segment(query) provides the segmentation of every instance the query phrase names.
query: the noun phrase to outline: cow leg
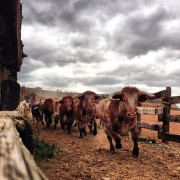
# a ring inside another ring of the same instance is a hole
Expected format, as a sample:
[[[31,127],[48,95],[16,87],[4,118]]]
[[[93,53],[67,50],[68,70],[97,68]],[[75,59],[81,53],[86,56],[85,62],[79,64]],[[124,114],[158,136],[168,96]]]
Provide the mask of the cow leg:
[[[42,125],[44,125],[44,115],[42,113],[41,116]]]
[[[97,135],[97,123],[95,121],[94,124],[93,135]]]
[[[90,123],[89,125],[88,123],[89,133],[92,133],[92,124]]]
[[[83,120],[78,120],[78,127],[80,135],[80,138],[83,138],[83,133],[86,137],[87,134],[86,129],[86,125],[81,121]]]
[[[65,126],[66,118],[64,113],[63,112],[60,116],[60,121],[61,129],[64,130]]]
[[[65,123],[61,121],[60,124],[61,124],[61,128],[63,131],[65,127]]]
[[[93,118],[90,122],[88,126],[90,130],[90,134],[92,132],[93,135],[97,135],[97,124],[95,119]],[[93,126],[93,131],[92,129]]]
[[[122,147],[121,140],[119,136],[118,136],[116,132],[112,131],[111,130],[111,134],[116,144],[115,146],[117,149],[121,149]]]
[[[38,117],[35,117],[37,123],[37,125],[39,120]]]
[[[68,135],[69,133],[70,135],[72,124],[73,126],[74,120],[73,118],[69,118],[67,121],[67,123]]]
[[[54,129],[56,129],[58,123],[55,121],[54,124]]]
[[[134,145],[132,153],[133,157],[138,157],[139,156],[139,152],[138,141],[138,137],[139,133],[134,129],[132,131],[131,129],[132,139],[134,143]]]
[[[45,117],[46,124],[47,128],[50,128],[50,118],[49,117]]]
[[[59,118],[56,116],[54,119],[54,129],[56,129],[58,122]]]
[[[110,152],[111,150],[114,154],[115,152],[115,148],[112,142],[112,136],[111,135],[107,135],[107,138],[110,144]]]
[[[80,138],[83,138],[83,128],[81,127],[79,127]]]
[[[85,136],[87,135],[86,126],[86,124],[83,124],[83,132]]]

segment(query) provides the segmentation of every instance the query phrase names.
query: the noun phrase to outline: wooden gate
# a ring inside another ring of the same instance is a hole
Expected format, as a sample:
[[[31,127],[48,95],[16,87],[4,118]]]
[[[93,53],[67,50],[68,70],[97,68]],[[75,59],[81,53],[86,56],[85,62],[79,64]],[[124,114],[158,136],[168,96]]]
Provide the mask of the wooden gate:
[[[162,101],[163,107],[151,108],[138,107],[138,127],[140,128],[144,128],[156,131],[158,131],[158,138],[162,139],[163,144],[164,143],[168,143],[168,141],[171,141],[180,143],[180,135],[174,134],[170,134],[169,131],[170,122],[180,123],[180,115],[171,115],[170,112],[172,103],[173,104],[180,103],[180,96],[175,96],[171,97],[171,87],[166,87],[166,89],[165,90],[154,93],[156,97],[156,99],[160,99]],[[146,122],[142,122],[141,119],[141,115],[149,115],[151,114],[157,114],[158,116],[158,121],[160,121],[162,122],[161,126],[160,124],[154,124]]]

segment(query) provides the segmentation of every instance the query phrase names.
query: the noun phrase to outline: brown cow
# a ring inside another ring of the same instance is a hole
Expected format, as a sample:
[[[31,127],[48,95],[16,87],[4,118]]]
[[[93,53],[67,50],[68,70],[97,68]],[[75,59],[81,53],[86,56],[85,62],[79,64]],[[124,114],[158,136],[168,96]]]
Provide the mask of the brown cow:
[[[43,120],[43,116],[46,122],[47,127],[49,128],[51,123],[52,123],[52,120],[54,112],[54,103],[52,99],[50,98],[46,99],[45,99],[44,103],[40,103],[40,110],[42,114],[42,122]]]
[[[148,100],[146,99],[154,97],[154,95],[146,92],[141,91],[134,87],[125,87],[120,91],[110,94],[108,98],[100,101],[99,103],[97,112],[100,118],[102,123],[105,128],[105,132],[107,136],[107,138],[110,144],[110,151],[115,152],[115,147],[118,149],[122,148],[120,136],[124,136],[128,134],[130,130],[131,131],[132,137],[134,144],[132,155],[136,158],[139,154],[138,139],[139,134],[137,126],[137,106],[138,102],[142,102]],[[116,146],[114,147],[112,140],[114,139]]]
[[[59,100],[60,105],[59,108],[59,115],[61,127],[61,129],[65,129],[64,128],[66,124],[68,130],[68,134],[70,134],[71,128],[74,122],[73,107],[73,100],[72,96],[64,96],[63,98]],[[56,127],[58,123],[58,119],[55,119],[54,129],[56,129]]]
[[[87,124],[91,132],[95,135],[97,134],[97,124],[95,118],[96,112],[96,108],[94,102],[97,99],[101,97],[101,95],[99,95],[91,91],[85,91],[85,92],[77,96],[77,99],[74,100],[74,116],[77,122],[80,134],[80,138],[83,138],[83,134],[85,135],[87,134],[86,130],[86,126]]]

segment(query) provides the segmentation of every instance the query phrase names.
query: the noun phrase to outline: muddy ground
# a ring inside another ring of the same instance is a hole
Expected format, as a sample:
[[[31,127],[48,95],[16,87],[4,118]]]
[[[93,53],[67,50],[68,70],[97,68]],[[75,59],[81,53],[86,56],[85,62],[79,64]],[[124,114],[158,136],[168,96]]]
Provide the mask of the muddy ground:
[[[132,157],[132,153],[133,143],[129,136],[123,137],[122,142],[123,147],[114,154],[109,151],[109,144],[102,127],[99,126],[97,135],[88,134],[85,138],[82,139],[78,138],[79,134],[76,127],[73,128],[70,135],[65,131],[61,130],[59,124],[55,131],[52,127],[48,129],[44,126],[40,124],[37,127],[36,123],[29,120],[32,122],[35,136],[57,146],[60,152],[60,155],[54,158],[44,159],[36,162],[37,164],[49,180],[122,180],[130,179],[133,180],[152,180],[156,179],[161,180],[180,180],[180,144],[176,143],[162,144],[160,140],[157,139],[157,132],[143,129],[141,135],[142,137],[151,138],[155,138],[156,142],[155,144],[151,143],[139,142],[140,156],[137,158]],[[180,134],[180,124],[175,123],[171,123],[170,131],[177,134]],[[157,123],[157,115],[147,115],[143,119],[148,122]],[[180,114],[180,112],[173,111],[172,114]]]

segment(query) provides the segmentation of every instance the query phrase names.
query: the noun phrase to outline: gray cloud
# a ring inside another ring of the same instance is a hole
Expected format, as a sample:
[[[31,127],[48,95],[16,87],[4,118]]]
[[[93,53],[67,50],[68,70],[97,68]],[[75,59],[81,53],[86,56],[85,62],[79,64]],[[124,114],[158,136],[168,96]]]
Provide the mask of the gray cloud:
[[[55,87],[64,90],[68,89],[72,87],[76,90],[76,85],[80,86],[77,91],[86,88],[94,88],[98,91],[108,93],[115,91],[121,88],[125,85],[136,85],[140,87],[152,89],[152,87],[161,89],[167,86],[174,86],[177,90],[179,87],[179,82],[180,72],[176,69],[180,61],[180,33],[179,29],[180,23],[180,17],[178,1],[169,2],[150,0],[146,2],[142,0],[127,1],[119,0],[106,1],[102,0],[52,0],[54,1],[41,0],[37,1],[33,0],[30,1],[22,0],[23,10],[23,33],[24,51],[29,55],[24,60],[20,73],[18,75],[18,79],[21,84],[25,85],[30,82],[35,86]],[[33,77],[33,73],[39,72],[39,69],[44,72],[48,70],[48,74],[44,73],[35,78]],[[117,63],[115,68],[108,62]],[[100,66],[105,67],[103,71]],[[41,33],[43,37],[38,37]],[[34,32],[30,32],[29,28]]]

